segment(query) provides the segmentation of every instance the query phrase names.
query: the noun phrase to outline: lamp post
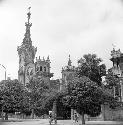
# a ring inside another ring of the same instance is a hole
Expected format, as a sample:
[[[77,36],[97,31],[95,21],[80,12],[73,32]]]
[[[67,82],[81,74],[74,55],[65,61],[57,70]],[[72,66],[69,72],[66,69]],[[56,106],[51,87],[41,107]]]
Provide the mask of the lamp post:
[[[5,81],[6,79],[6,67],[4,65],[0,64],[5,70]]]

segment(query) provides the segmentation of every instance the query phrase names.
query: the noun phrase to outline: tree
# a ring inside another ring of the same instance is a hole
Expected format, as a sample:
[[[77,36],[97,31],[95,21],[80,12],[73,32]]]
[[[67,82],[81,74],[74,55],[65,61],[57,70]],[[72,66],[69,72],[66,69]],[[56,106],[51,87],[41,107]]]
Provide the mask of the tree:
[[[49,87],[48,83],[47,83],[42,79],[36,77],[32,77],[30,80],[30,82],[26,84],[26,86],[28,90],[28,94],[29,104],[30,109],[32,112],[32,118],[34,118],[34,110],[35,112],[42,108],[42,99],[46,96],[48,89],[49,91]]]
[[[22,94],[23,97],[22,98],[20,101],[21,106],[20,104],[19,109],[20,114],[26,114],[24,115],[29,116],[31,114],[29,100],[29,96],[27,95],[29,95],[28,91],[25,87],[24,85],[24,90]]]
[[[97,57],[96,54],[86,54],[82,57],[84,58],[79,59],[78,63],[79,65],[77,68],[77,76],[80,77],[85,76],[87,77],[94,82],[95,82],[99,85],[101,86],[102,79],[101,77],[106,75],[106,68],[105,64],[100,64],[102,63],[102,59]]]
[[[5,119],[8,120],[7,115],[7,114],[11,112],[11,113],[13,112],[20,111],[20,109],[23,104],[22,101],[23,103],[24,86],[17,81],[19,80],[14,79],[16,80],[4,80],[0,82],[0,96],[2,99],[2,110],[6,113],[5,117],[6,115]]]
[[[43,97],[42,103],[43,101],[43,105],[42,110],[43,108],[45,112],[48,113],[48,111],[53,111],[57,114],[57,118],[61,118],[66,119],[70,118],[70,110],[71,112],[70,106],[66,105],[65,106],[62,100],[62,99],[67,93],[67,91],[58,91],[58,89],[57,89],[53,87],[53,88],[49,90],[47,96],[46,95],[44,99]]]
[[[98,84],[94,82],[89,79],[88,77],[84,76],[83,77],[77,78],[77,77],[70,81],[69,80],[68,87],[69,85],[67,92],[68,90],[68,94],[63,97],[63,100],[64,104],[68,105],[69,106],[73,109],[75,109],[78,113],[82,115],[82,124],[85,124],[84,115],[85,114],[86,114],[93,117],[98,116],[101,112],[101,104],[104,104],[102,103],[107,102],[113,98],[110,95],[103,91],[103,89],[97,85]]]

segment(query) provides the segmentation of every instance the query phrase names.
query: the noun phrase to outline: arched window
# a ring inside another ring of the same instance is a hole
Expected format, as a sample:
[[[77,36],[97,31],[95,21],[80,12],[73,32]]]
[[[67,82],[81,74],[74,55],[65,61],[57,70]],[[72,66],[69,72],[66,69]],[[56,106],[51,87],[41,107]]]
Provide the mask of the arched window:
[[[44,71],[46,72],[46,67],[44,67]]]
[[[40,66],[40,71],[42,71],[42,66]]]

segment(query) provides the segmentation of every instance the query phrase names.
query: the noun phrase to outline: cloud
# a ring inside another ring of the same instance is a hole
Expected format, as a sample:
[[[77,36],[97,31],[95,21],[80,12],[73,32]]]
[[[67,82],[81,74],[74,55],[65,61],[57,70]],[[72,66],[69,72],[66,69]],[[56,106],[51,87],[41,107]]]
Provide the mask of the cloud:
[[[41,14],[42,15],[38,14],[39,20],[37,20],[39,26],[39,30],[45,35],[53,42],[66,42],[67,37],[72,36],[70,35],[74,36],[78,35],[83,32],[86,32],[86,30],[94,29],[97,27],[101,27],[99,26],[104,24],[102,23],[107,23],[118,21],[123,18],[122,9],[123,9],[119,3],[114,1],[115,0],[108,0],[100,1],[96,0],[90,1],[91,0],[73,1],[69,1],[71,0],[65,1],[66,0],[59,1],[53,0],[52,2],[48,1],[44,2],[43,11]],[[39,25],[40,22],[42,22],[42,25]]]

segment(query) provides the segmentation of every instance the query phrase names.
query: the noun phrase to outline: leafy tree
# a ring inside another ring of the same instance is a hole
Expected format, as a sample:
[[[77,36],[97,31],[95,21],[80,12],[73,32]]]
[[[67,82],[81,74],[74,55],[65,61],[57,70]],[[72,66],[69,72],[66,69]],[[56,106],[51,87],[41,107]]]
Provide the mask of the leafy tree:
[[[66,88],[69,90],[67,90],[68,94],[65,96],[64,96],[63,100],[64,104],[68,105],[69,106],[73,109],[75,109],[78,113],[82,115],[82,124],[85,124],[84,115],[85,114],[89,115],[90,116],[94,117],[99,115],[101,111],[101,104],[105,103],[103,102],[108,102],[112,100],[112,96],[109,95],[109,93],[105,92],[104,91],[102,88],[97,85],[98,84],[94,82],[89,79],[88,77],[84,76],[79,78],[74,78],[73,80],[69,81],[68,86],[70,87]]]
[[[43,107],[41,108],[43,108],[46,113],[47,111],[46,115],[48,112],[48,111],[52,111],[53,110],[54,112],[53,108],[55,103],[56,103],[56,107],[55,107],[57,114],[57,118],[61,118],[65,119],[70,118],[70,113],[71,115],[70,111],[71,112],[70,106],[66,105],[65,106],[62,100],[62,99],[67,93],[67,91],[58,91],[58,89],[50,89],[46,97],[45,95],[45,98],[41,101],[43,101]]]
[[[42,79],[40,79],[36,77],[32,77],[30,80],[30,82],[26,84],[26,85],[28,92],[29,105],[30,109],[32,112],[32,118],[34,118],[34,110],[35,112],[42,108],[42,100],[47,94],[48,89],[49,91],[49,87],[48,83],[47,83]]]
[[[101,86],[102,79],[101,77],[106,75],[106,68],[105,64],[100,64],[102,63],[102,59],[97,57],[96,54],[85,54],[78,62],[79,66],[77,68],[77,73],[78,77],[86,76],[87,77],[94,82],[95,82],[99,85]]]
[[[16,80],[4,80],[0,82],[0,96],[2,99],[2,108],[5,113],[6,113],[6,118],[5,116],[6,121],[8,119],[7,117],[7,113],[13,112],[20,111],[20,109],[23,104],[22,101],[23,103],[24,86],[17,81],[19,80],[14,79]]]
[[[60,96],[57,98],[57,117],[59,118],[66,119],[70,119],[71,115],[71,110],[70,106],[64,104],[62,100],[63,96],[64,95]]]
[[[19,107],[19,112],[22,114],[24,114],[28,116],[31,114],[30,106],[29,101],[29,95],[28,97],[29,94],[26,88],[24,86],[24,90],[22,94],[23,98],[20,100],[20,104],[21,104]]]

